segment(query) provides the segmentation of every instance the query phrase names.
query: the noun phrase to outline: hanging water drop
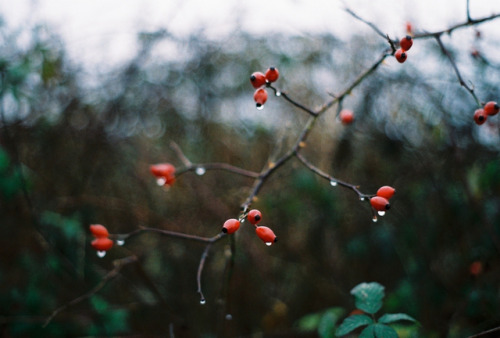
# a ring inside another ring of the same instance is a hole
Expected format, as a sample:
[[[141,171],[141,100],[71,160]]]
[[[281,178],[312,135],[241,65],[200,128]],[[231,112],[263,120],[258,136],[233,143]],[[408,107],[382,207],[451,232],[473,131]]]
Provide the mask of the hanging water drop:
[[[123,246],[125,242],[125,240],[119,239],[120,240],[116,240],[116,244],[120,246]]]
[[[365,199],[365,197],[360,197],[359,199],[360,201],[364,201]]]
[[[97,251],[97,255],[100,259],[101,258],[105,257],[106,253],[106,251]]]
[[[275,94],[275,96],[280,97],[281,96],[281,92],[280,91],[276,91]]]
[[[203,297],[200,301],[201,306],[202,305],[206,304],[206,301]]]
[[[164,186],[166,182],[166,179],[162,177],[158,178],[156,182],[158,186]]]
[[[378,215],[380,216],[384,216],[386,212],[384,211],[378,211]]]
[[[264,109],[264,105],[257,105],[257,109],[259,110],[263,110]]]
[[[372,218],[373,223],[374,222],[377,222],[378,220],[377,216],[375,214]]]
[[[270,242],[267,242],[265,244],[268,246],[270,246],[274,243]]]
[[[338,185],[338,182],[334,180],[331,180],[330,183],[331,186],[334,187]]]
[[[230,320],[232,320],[232,315],[230,314],[226,314],[225,319],[229,321]]]
[[[197,167],[195,171],[196,174],[200,176],[204,175],[206,173],[206,169],[203,167]]]

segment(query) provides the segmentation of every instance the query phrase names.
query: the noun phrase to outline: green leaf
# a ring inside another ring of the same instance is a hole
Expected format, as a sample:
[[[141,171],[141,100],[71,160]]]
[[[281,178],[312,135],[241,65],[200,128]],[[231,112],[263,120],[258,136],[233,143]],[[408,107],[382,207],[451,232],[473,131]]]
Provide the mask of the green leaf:
[[[317,329],[320,321],[321,319],[321,314],[319,313],[313,313],[315,314],[310,314],[303,317],[299,319],[297,324],[300,330],[307,331],[313,331]]]
[[[365,325],[372,324],[373,322],[372,318],[368,316],[364,315],[354,315],[346,318],[341,324],[338,328],[336,332],[336,336],[341,336],[345,335],[358,328]]]
[[[370,283],[361,283],[351,290],[351,294],[355,297],[355,304],[357,308],[367,313],[372,314],[376,313],[380,309],[382,305],[382,300],[384,297],[384,287],[378,283],[374,282]]]
[[[335,330],[335,326],[340,317],[343,315],[344,311],[342,308],[337,307],[326,310],[323,314],[319,322],[317,331],[321,338],[331,338],[335,336],[334,334]]]
[[[359,338],[398,338],[398,334],[397,333],[394,329],[389,326],[381,324],[373,324],[364,329],[359,336]]]
[[[406,314],[402,313],[399,313],[395,314],[385,314],[381,317],[379,318],[378,322],[386,324],[396,322],[401,320],[405,320],[415,322],[417,322],[414,318]]]

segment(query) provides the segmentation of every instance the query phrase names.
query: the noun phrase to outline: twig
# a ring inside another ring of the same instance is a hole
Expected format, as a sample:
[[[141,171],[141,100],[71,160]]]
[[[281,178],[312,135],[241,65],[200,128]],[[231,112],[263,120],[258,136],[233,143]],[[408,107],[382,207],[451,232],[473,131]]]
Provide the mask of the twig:
[[[500,327],[498,327],[485,331],[481,332],[477,334],[469,336],[468,338],[474,338],[490,334],[495,332],[500,331]]]
[[[450,62],[454,70],[460,84],[462,86],[472,95],[478,106],[481,106],[480,100],[478,98],[475,93],[473,88],[466,84],[462,77],[460,72],[455,62],[443,44],[439,35],[435,35],[435,38],[442,52],[443,52]]]
[[[438,36],[440,36],[446,33],[447,34],[451,34],[454,30],[462,28],[469,26],[475,25],[488,21],[495,19],[499,17],[500,17],[500,14],[493,14],[493,15],[479,19],[469,19],[465,22],[457,24],[448,28],[444,30],[433,32],[427,32],[418,34],[414,34],[412,38],[415,39],[429,38],[433,38],[437,35]]]
[[[206,243],[212,243],[217,241],[226,235],[226,234],[222,232],[212,237],[204,237],[167,230],[155,228],[140,226],[139,228],[131,232],[123,234],[113,234],[109,236],[118,240],[125,240],[129,238],[140,234],[144,232],[153,232],[158,233],[165,236],[189,240]]]
[[[315,166],[310,162],[301,154],[297,151],[295,155],[300,162],[313,172],[319,176],[326,179],[333,184],[341,186],[349,189],[355,192],[361,200],[366,200],[364,199],[368,198],[374,195],[370,195],[364,194],[358,190],[359,186],[348,183],[338,179],[324,172]]]
[[[375,32],[383,38],[385,39],[388,36],[382,32],[376,25],[362,18],[355,13],[350,9],[346,7],[347,8],[344,8],[345,11],[358,20],[366,24],[372,28]]]
[[[189,171],[196,171],[200,169],[203,170],[219,170],[231,172],[246,177],[255,178],[259,177],[259,173],[240,168],[226,163],[210,163],[192,164],[186,167],[181,169],[177,172],[176,171],[176,176],[179,176]]]
[[[200,304],[205,304],[206,300],[204,295],[202,291],[201,282],[201,276],[208,254],[209,251],[212,246],[213,242],[207,245],[204,250],[202,254],[198,268],[197,275],[197,285],[198,287],[197,291],[200,295]]]
[[[173,149],[176,154],[186,167],[190,167],[192,164],[191,162],[185,155],[182,151],[180,147],[178,146],[176,142],[172,141],[170,143],[170,147]]]
[[[78,297],[56,309],[52,313],[46,320],[42,327],[44,328],[61,312],[72,306],[73,306],[89,298],[93,295],[100,291],[108,282],[117,276],[122,268],[127,265],[135,262],[138,260],[136,256],[131,256],[113,261],[114,268],[105,275],[99,283],[93,288],[86,293]]]

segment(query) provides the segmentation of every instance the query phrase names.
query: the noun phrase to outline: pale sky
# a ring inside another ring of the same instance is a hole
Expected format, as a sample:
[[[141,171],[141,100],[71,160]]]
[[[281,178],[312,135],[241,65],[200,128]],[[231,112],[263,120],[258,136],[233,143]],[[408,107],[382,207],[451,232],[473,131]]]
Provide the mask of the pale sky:
[[[120,0],[0,0],[0,12],[8,26],[12,28],[26,27],[38,22],[45,22],[63,38],[70,56],[76,63],[112,65],[126,60],[134,54],[136,45],[136,32],[141,31],[152,31],[164,28],[178,36],[185,36],[203,27],[208,38],[220,38],[228,35],[237,27],[257,35],[264,35],[270,32],[281,32],[299,35],[322,32],[330,32],[339,37],[347,38],[354,32],[371,30],[367,26],[354,19],[342,10],[345,3],[360,16],[376,24],[383,31],[395,37],[404,34],[405,21],[411,21],[417,30],[424,27],[427,31],[442,29],[466,19],[465,13],[466,0],[347,0],[343,2],[339,0],[262,0],[242,1],[220,0]],[[500,13],[500,0],[470,0],[471,16],[475,18]],[[496,20],[494,29],[489,27],[488,32],[500,40],[500,20]]]

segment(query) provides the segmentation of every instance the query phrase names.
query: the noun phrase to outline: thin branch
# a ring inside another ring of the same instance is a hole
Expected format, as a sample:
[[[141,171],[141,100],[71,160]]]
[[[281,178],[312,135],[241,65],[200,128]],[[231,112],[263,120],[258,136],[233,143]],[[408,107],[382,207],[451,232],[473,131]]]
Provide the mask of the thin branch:
[[[200,304],[205,304],[206,300],[204,295],[202,291],[201,282],[201,276],[205,263],[206,260],[208,256],[209,251],[211,248],[213,244],[213,242],[207,245],[204,250],[201,257],[197,273],[197,284],[198,288],[197,291],[200,295]]]
[[[171,149],[173,150],[186,167],[188,167],[192,165],[191,161],[188,159],[182,151],[180,147],[178,146],[176,142],[172,141],[171,140],[170,145]]]
[[[500,14],[493,14],[493,15],[479,19],[469,19],[465,22],[457,24],[448,28],[444,30],[433,32],[427,32],[413,35],[412,39],[433,38],[436,36],[440,36],[446,33],[447,34],[451,34],[454,30],[462,28],[479,24],[488,21],[495,19],[499,17],[500,17]]]
[[[362,201],[374,195],[363,194],[359,189],[359,186],[348,183],[338,179],[324,172],[315,166],[310,162],[301,154],[297,151],[295,155],[300,162],[313,172],[319,176],[329,181],[333,185],[338,185],[349,189],[355,192]]]
[[[136,256],[131,256],[113,261],[114,268],[106,274],[100,282],[93,288],[86,293],[80,296],[65,304],[53,311],[51,315],[47,318],[43,326],[43,329],[61,312],[72,306],[73,306],[89,298],[101,290],[106,284],[117,276],[123,267],[129,264],[134,263],[138,260]]]
[[[158,233],[165,236],[176,238],[189,240],[206,243],[213,243],[217,241],[226,235],[226,234],[222,232],[212,237],[204,237],[167,230],[155,228],[140,226],[139,228],[129,233],[121,234],[113,234],[109,237],[119,240],[125,240],[129,238],[140,234],[144,232],[153,232]]]
[[[470,5],[469,0],[467,0],[466,3],[466,8],[467,22],[471,22],[472,20],[470,14]]]
[[[443,52],[450,62],[454,70],[460,84],[462,86],[472,95],[478,106],[481,106],[480,100],[478,98],[475,93],[473,88],[466,84],[466,83],[463,79],[459,70],[455,62],[450,54],[443,44],[439,35],[435,35],[435,38],[442,52]]]
[[[176,176],[180,176],[186,172],[191,171],[203,170],[203,174],[207,170],[219,170],[231,172],[243,176],[253,178],[259,178],[259,173],[251,171],[225,163],[202,163],[200,164],[191,164],[188,166],[179,170],[176,174]]]
[[[497,327],[474,335],[472,335],[467,338],[474,338],[483,336],[488,335],[492,333],[500,331],[500,327]]]
[[[375,32],[383,38],[386,39],[387,35],[382,32],[376,25],[362,18],[355,13],[350,9],[346,7],[347,8],[344,8],[345,11],[358,20],[366,24],[372,28]]]
[[[293,105],[301,109],[306,112],[312,116],[314,116],[318,115],[318,113],[304,106],[290,97],[286,92],[279,91],[278,89],[274,87],[270,84],[268,84],[267,87],[271,88],[275,93],[276,96],[280,96]]]

